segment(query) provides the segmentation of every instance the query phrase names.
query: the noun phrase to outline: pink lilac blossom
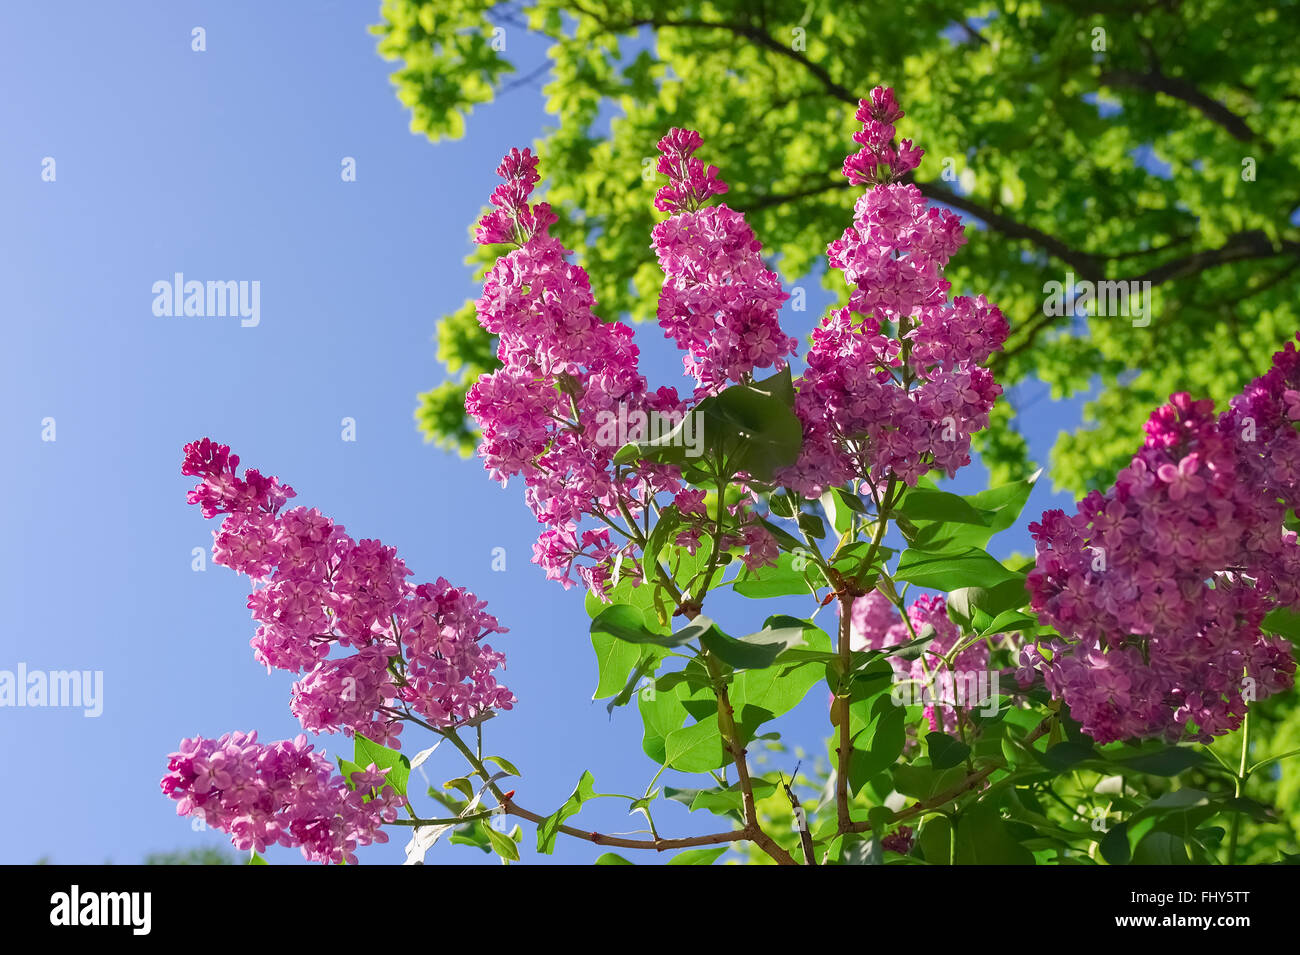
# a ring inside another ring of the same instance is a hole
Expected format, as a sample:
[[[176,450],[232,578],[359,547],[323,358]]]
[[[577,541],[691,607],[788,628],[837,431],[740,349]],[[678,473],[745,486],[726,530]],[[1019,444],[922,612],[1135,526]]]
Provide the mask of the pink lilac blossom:
[[[877,589],[855,599],[851,612],[850,646],[855,651],[880,650],[904,644],[932,627],[932,640],[915,660],[905,660],[894,654],[887,658],[895,673],[895,681],[905,681],[910,688],[904,699],[920,699],[925,703],[924,714],[932,730],[959,736],[956,705],[969,709],[985,704],[981,699],[959,698],[959,694],[986,688],[983,676],[988,671],[989,649],[982,640],[956,654],[951,669],[943,661],[943,657],[958,644],[962,637],[960,629],[949,619],[944,597],[920,596],[908,609],[909,627],[891,601]]]
[[[268,744],[258,742],[256,733],[234,732],[214,740],[198,737],[182,740],[179,750],[169,757],[168,772],[161,782],[163,793],[177,802],[177,815],[194,816],[208,826],[229,834],[236,849],[263,853],[270,844],[299,849],[308,860],[325,864],[357,864],[356,847],[388,841],[382,825],[393,822],[407,799],[383,784],[387,770],[378,771],[373,764],[352,775],[353,790],[335,770],[332,764],[308,744],[305,735]]]
[[[1261,632],[1261,621],[1271,609],[1300,603],[1300,543],[1282,524],[1288,509],[1300,503],[1295,464],[1300,458],[1294,398],[1300,391],[1300,357],[1290,342],[1267,374],[1253,381],[1217,419],[1211,402],[1179,393],[1149,418],[1145,444],[1109,490],[1092,492],[1080,502],[1073,517],[1053,509],[1029,527],[1037,542],[1037,562],[1027,581],[1035,612],[1065,638],[1023,648],[1018,677],[1025,686],[1040,672],[1053,695],[1064,700],[1085,731],[1100,742],[1136,737],[1207,740],[1239,728],[1248,703],[1292,686],[1295,667],[1287,641]]]
[[[637,521],[656,494],[676,494],[684,488],[677,468],[645,463],[615,468],[612,458],[632,435],[620,434],[608,424],[653,416],[680,417],[688,408],[671,387],[651,392],[638,369],[638,352],[628,325],[603,321],[594,314],[595,303],[586,271],[566,260],[569,253],[547,230],[556,219],[544,202],[530,206],[529,197],[538,180],[536,158],[527,150],[513,150],[496,170],[505,182],[492,193],[493,209],[482,218],[475,240],[483,244],[509,243],[515,245],[490,269],[476,310],[482,326],[497,337],[501,368],[478,379],[469,389],[465,408],[483,432],[479,452],[489,473],[504,485],[512,476],[523,476],[526,502],[544,528],[534,547],[533,561],[568,589],[574,571],[591,592],[604,599],[616,561],[622,557],[624,572],[637,573],[639,558],[633,543],[612,540],[608,527],[583,528],[585,518],[609,515]],[[712,172],[689,172],[681,201],[695,201],[723,188]],[[771,551],[762,535],[746,532],[752,560]]]
[[[864,125],[854,138],[864,147],[845,161],[844,172],[852,183],[869,187],[855,205],[853,226],[827,248],[829,265],[843,274],[851,290],[848,306],[833,311],[814,332],[806,370],[799,382],[795,409],[804,427],[804,443],[798,462],[782,476],[782,482],[810,499],[861,475],[881,484],[892,475],[911,485],[934,467],[951,475],[970,462],[970,435],[987,426],[989,413],[1001,389],[981,363],[1002,346],[1010,329],[1002,313],[982,296],[947,299],[951,285],[942,275],[948,260],[965,241],[959,218],[946,210],[930,207],[916,186],[898,181],[918,165],[922,152],[906,140],[894,149],[894,123],[903,116],[890,89],[877,88],[861,103],[856,117]]]
[[[684,351],[685,371],[696,379],[700,395],[716,392],[730,382],[742,382],[756,369],[785,367],[784,357],[795,352],[798,342],[782,333],[778,314],[787,297],[776,274],[765,267],[761,257],[761,245],[741,214],[723,205],[701,206],[710,196],[727,191],[726,184],[717,179],[717,167],[706,167],[691,154],[703,143],[697,131],[673,128],[659,143],[658,171],[671,179],[656,195],[656,207],[674,214],[653,228],[652,243],[665,276],[658,303],[658,319],[666,334]]]
[[[355,543],[340,526],[313,508],[280,509],[295,492],[249,468],[242,479],[235,473],[240,458],[206,438],[186,446],[182,473],[202,478],[189,497],[209,517],[226,515],[215,536],[214,560],[249,577],[255,585],[247,604],[260,625],[251,642],[257,660],[268,667],[306,674],[293,686],[291,710],[307,731],[359,734],[398,749],[403,707],[437,727],[453,726],[494,709],[511,709],[515,697],[493,676],[505,657],[482,642],[489,634],[506,632],[473,595],[441,579],[416,586],[405,580],[411,574],[394,549],[368,538]],[[353,652],[330,657],[335,648]]]

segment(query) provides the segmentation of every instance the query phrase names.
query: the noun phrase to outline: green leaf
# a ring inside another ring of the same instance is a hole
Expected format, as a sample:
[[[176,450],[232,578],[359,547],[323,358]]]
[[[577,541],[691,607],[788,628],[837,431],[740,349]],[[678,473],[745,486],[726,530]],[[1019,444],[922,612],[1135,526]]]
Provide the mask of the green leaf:
[[[931,553],[959,554],[971,548],[984,549],[993,535],[1012,526],[1019,515],[1041,471],[1028,478],[966,497],[923,486],[911,487],[894,512],[902,516],[899,525],[911,547]]]
[[[843,535],[850,529],[853,513],[865,514],[866,510],[860,498],[843,488],[835,487],[824,493],[820,499],[821,505],[837,534]]]
[[[1039,625],[1037,618],[1013,608],[1000,613],[986,625],[980,627],[980,635],[987,636],[1017,632],[1036,632]],[[1014,582],[1019,586],[1019,581]]]
[[[597,865],[634,865],[634,863],[615,853],[607,852],[598,857],[594,864]]]
[[[252,851],[249,859],[245,865],[268,865],[269,863],[259,854],[255,851]]]
[[[777,470],[792,465],[797,458],[802,442],[802,427],[792,410],[793,396],[788,365],[783,371],[765,381],[746,386],[734,385],[700,403],[697,410],[702,414],[705,440],[716,459],[724,460],[728,472],[746,472],[759,481],[769,481]]]
[[[1099,849],[1106,862],[1112,865],[1128,865],[1132,855],[1128,839],[1128,822],[1121,822],[1109,830],[1100,841]]]
[[[1260,626],[1265,631],[1283,636],[1294,642],[1300,642],[1300,614],[1286,608],[1278,607],[1268,613],[1264,618]]]
[[[855,794],[870,780],[893,765],[901,755],[906,742],[905,721],[905,708],[894,705],[889,696],[883,693],[875,698],[871,718],[866,727],[855,738],[849,766],[849,786]]]
[[[485,853],[492,852],[492,844],[490,834],[490,827],[481,819],[475,819],[467,825],[458,826],[449,837],[449,843],[476,847]]]
[[[733,708],[738,731],[743,743],[752,739],[761,725],[790,711],[801,702],[811,688],[820,681],[822,667],[805,666],[790,670],[777,665],[766,668],[741,671],[735,675],[729,695]],[[772,617],[767,622],[768,626],[784,626],[790,621],[809,625],[803,631],[803,637],[810,652],[828,652],[832,641],[826,633],[806,622],[787,617]],[[784,653],[800,652],[788,650]]]
[[[729,636],[723,633],[707,618],[700,616],[693,622],[708,621],[699,634],[700,643],[712,654],[735,669],[762,669],[771,666],[780,654],[788,648],[803,645],[804,628],[800,626],[765,626],[762,630],[738,639]]]
[[[769,507],[773,515],[787,519],[792,519],[799,511],[799,500],[789,492],[776,491],[771,494],[768,500]]]
[[[977,493],[968,499],[972,505],[986,515],[986,525],[995,533],[1009,528],[1016,523],[1037,481],[1042,474],[1042,469],[1038,469],[1027,478],[1008,483]]]
[[[496,756],[486,756],[483,761],[494,763],[504,771],[510,775],[517,776],[521,776],[521,774],[514,764],[502,757]]]
[[[945,733],[937,732],[932,732],[927,735],[927,751],[930,757],[932,765],[937,769],[941,770],[960,765],[970,754],[970,746]]]
[[[360,768],[364,769],[373,763],[378,769],[389,769],[385,779],[385,788],[390,787],[400,795],[406,795],[410,766],[408,758],[395,750],[389,749],[357,733],[354,738],[354,763]]]
[[[775,566],[763,566],[756,570],[744,569],[733,585],[733,589],[743,596],[753,598],[766,598],[793,595],[809,595],[816,588],[826,585],[819,569],[810,556],[782,552],[778,558]],[[795,570],[794,564],[796,560],[802,561],[802,569]]]
[[[895,510],[914,522],[952,522],[986,526],[986,516],[960,496],[940,490],[932,490],[921,487],[913,487],[906,492]]]
[[[645,461],[682,467],[695,462],[687,460],[693,452],[688,438],[702,434],[706,421],[702,403],[668,428],[669,422],[656,413],[652,413],[654,419],[646,430],[655,437],[625,444],[615,453],[613,464],[622,465]]]
[[[643,723],[643,751],[660,765],[667,764],[666,739],[673,732],[681,727],[687,718],[688,713],[679,694],[692,691],[690,686],[684,683],[669,690],[656,690],[655,694],[638,693],[638,707]]]
[[[596,700],[614,696],[624,687],[632,670],[638,663],[641,657],[642,649],[607,632],[592,630],[591,635],[591,642],[597,658],[599,678],[597,687],[591,699]]]
[[[1207,762],[1204,756],[1196,750],[1185,746],[1170,746],[1157,751],[1121,760],[1115,760],[1115,764],[1122,770],[1128,770],[1166,777],[1176,776],[1188,769],[1204,766]]]
[[[826,529],[824,524],[820,518],[815,515],[807,513],[801,513],[798,518],[798,525],[809,537],[819,540],[826,538]]]
[[[727,847],[723,847],[703,849],[690,849],[680,853],[668,861],[667,865],[710,865],[720,856],[727,851]]]
[[[686,436],[702,436],[710,459],[722,465],[729,473],[746,472],[758,481],[770,481],[775,471],[794,463],[802,443],[802,428],[792,409],[793,391],[788,368],[766,380],[749,385],[734,385],[702,401],[673,428],[650,440],[626,444],[614,455],[615,464],[627,464],[640,460],[698,469],[700,461],[695,457]]]
[[[612,713],[615,708],[625,705],[630,701],[638,686],[646,675],[654,671],[662,658],[664,651],[656,647],[648,647],[643,653],[641,658],[631,671],[623,688],[607,705],[607,712]]]
[[[941,815],[934,815],[927,818],[923,824],[918,837],[919,844],[926,862],[935,865],[952,865],[952,827],[948,818]]]
[[[1184,840],[1170,833],[1157,830],[1153,830],[1145,835],[1138,843],[1132,854],[1131,865],[1185,865],[1191,862]]]
[[[474,787],[467,777],[462,776],[443,782],[444,789],[454,789],[462,793],[468,799],[472,799],[474,795]]]
[[[616,603],[602,610],[593,620],[590,627],[592,635],[601,634],[632,644],[651,644],[663,647],[676,647],[692,637],[688,634],[685,638],[679,634],[667,634],[656,632],[647,627],[643,611],[629,604]]]
[[[561,807],[538,824],[538,851],[544,854],[551,854],[561,825],[569,818],[578,813],[585,802],[598,796],[594,790],[594,779],[590,771],[584,771],[574,791]]]
[[[976,803],[959,816],[955,844],[955,861],[957,865],[1033,865],[1035,861],[1032,853],[1018,842],[1010,833],[996,808],[986,803]]]
[[[965,621],[968,629],[976,632],[1001,633],[1009,630],[1037,627],[1037,619],[1017,612],[1029,604],[1030,598],[1024,584],[1024,577],[1017,575],[991,587],[968,587],[955,589],[950,592],[948,602],[953,617],[960,622]]]
[[[505,862],[518,862],[520,857],[516,841],[508,835],[500,832],[488,825],[485,829],[492,848]]]
[[[603,601],[588,591],[585,596],[585,607],[589,617],[595,618],[612,604],[627,604],[642,610],[644,625],[653,632],[667,633],[669,629],[666,614],[661,622],[658,604],[662,602],[662,586],[643,584],[639,576],[625,574],[615,586],[607,592],[608,602]]]
[[[708,718],[669,733],[665,741],[665,765],[683,772],[701,773],[720,768],[730,760],[724,746],[716,714]]]
[[[894,771],[894,785],[899,793],[924,801],[931,800],[953,789],[965,778],[966,773],[963,767],[955,767],[945,770],[937,770],[932,766],[914,763],[900,766]]]
[[[1039,761],[1048,768],[1058,773],[1063,772],[1077,764],[1092,759],[1097,759],[1099,755],[1092,745],[1076,741],[1066,740],[1051,746],[1044,752],[1040,754],[1034,751]]]
[[[1023,576],[1009,570],[982,549],[970,548],[961,552],[948,554],[931,554],[911,549],[907,550],[900,559],[894,579],[912,583],[918,586],[945,591],[949,591],[965,587],[980,587],[989,588],[1008,581],[1023,580]]]
[[[739,820],[743,815],[743,792],[738,782],[725,789],[692,790],[688,805],[692,811],[703,809],[719,815],[733,815]],[[752,791],[756,799],[761,800],[775,792],[776,784],[755,776],[751,781]]]
[[[793,551],[800,548],[806,549],[806,545],[778,525],[768,520],[760,519],[762,525],[776,540],[779,547],[784,551]]]

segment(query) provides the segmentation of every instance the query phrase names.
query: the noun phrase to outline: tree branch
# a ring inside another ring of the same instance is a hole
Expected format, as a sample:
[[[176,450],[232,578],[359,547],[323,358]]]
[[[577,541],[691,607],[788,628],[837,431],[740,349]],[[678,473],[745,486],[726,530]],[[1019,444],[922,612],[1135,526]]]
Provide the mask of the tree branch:
[[[639,840],[578,829],[562,824],[557,831],[599,845],[623,848],[661,851],[700,846],[725,844],[749,840],[752,835],[745,829],[701,836],[666,839]],[[506,813],[539,824],[547,818],[516,805],[512,799],[506,798],[502,804]]]
[[[1115,69],[1102,72],[1098,81],[1105,86],[1134,88],[1167,95],[1191,106],[1212,122],[1220,126],[1236,139],[1242,142],[1252,142],[1257,136],[1241,117],[1231,111],[1227,106],[1204,93],[1186,79],[1165,75],[1156,65],[1144,74],[1126,69]]]
[[[1300,242],[1282,240],[1275,245],[1262,231],[1255,230],[1233,235],[1220,247],[1190,254],[1155,267],[1130,278],[1113,279],[1109,281],[1149,282],[1154,286],[1188,277],[1218,266],[1244,261],[1273,258],[1285,255],[1295,256],[1300,261]],[[1018,330],[1020,334],[1015,345],[995,354],[990,361],[989,369],[998,375],[1009,359],[1031,347],[1038,336],[1059,321],[1060,316],[1049,316],[1044,313],[1037,316],[1029,323]]]
[[[734,713],[719,666],[715,659],[706,650],[704,660],[714,684],[717,699],[720,730],[736,767],[743,802],[745,826],[742,832],[780,865],[797,865],[792,856],[763,831],[758,821],[751,780],[749,775],[745,750],[734,721]]]
[[[916,182],[917,187],[926,197],[964,211],[977,218],[991,228],[1009,238],[1027,240],[1069,265],[1083,277],[1099,281],[1104,275],[1102,264],[1104,257],[1074,249],[1063,241],[1043,231],[1016,221],[935,182]]]

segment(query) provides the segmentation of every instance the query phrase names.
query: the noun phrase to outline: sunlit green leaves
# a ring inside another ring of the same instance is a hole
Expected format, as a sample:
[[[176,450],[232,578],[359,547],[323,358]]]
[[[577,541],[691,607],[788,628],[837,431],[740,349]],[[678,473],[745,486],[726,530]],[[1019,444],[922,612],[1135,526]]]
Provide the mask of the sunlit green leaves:
[[[743,596],[754,598],[767,598],[812,593],[816,588],[825,586],[826,582],[820,570],[807,554],[782,552],[774,566],[765,566],[752,570],[745,569],[734,582],[733,589]]]
[[[912,549],[904,551],[893,578],[920,586],[945,591],[969,587],[982,587],[987,589],[1003,583],[1023,580],[1023,576],[1009,570],[982,549],[973,547],[960,551],[936,554]]]
[[[612,604],[604,609],[591,621],[591,632],[594,637],[611,638],[631,644],[650,644],[665,648],[680,646],[697,635],[685,630],[674,633],[661,633],[647,626],[644,611],[630,604]]]
[[[674,730],[668,734],[664,742],[665,766],[689,773],[702,773],[721,768],[729,759],[715,714],[693,724]]]
[[[537,847],[539,852],[549,854],[553,852],[555,841],[561,826],[565,821],[578,813],[585,802],[598,796],[594,789],[594,779],[590,771],[584,771],[572,794],[557,810],[538,824]]]

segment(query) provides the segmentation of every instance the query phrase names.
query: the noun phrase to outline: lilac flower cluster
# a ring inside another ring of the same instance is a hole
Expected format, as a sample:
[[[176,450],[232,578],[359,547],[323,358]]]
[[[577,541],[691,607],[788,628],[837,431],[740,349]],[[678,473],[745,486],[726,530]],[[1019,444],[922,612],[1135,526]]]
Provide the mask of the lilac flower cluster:
[[[1109,490],[1092,492],[1080,502],[1073,517],[1053,509],[1029,527],[1037,542],[1037,562],[1027,581],[1036,613],[1066,638],[1024,648],[1018,676],[1026,686],[1040,670],[1051,693],[1065,701],[1088,734],[1102,742],[1134,737],[1208,740],[1239,727],[1248,703],[1291,687],[1295,668],[1288,642],[1261,632],[1261,621],[1274,608],[1300,604],[1300,542],[1283,524],[1287,511],[1300,503],[1300,359],[1292,342],[1274,357],[1273,368],[1232,400],[1230,409],[1216,418],[1212,402],[1178,394],[1149,418],[1146,442]]]
[[[857,111],[863,129],[853,137],[864,147],[845,161],[844,174],[855,184],[869,186],[855,205],[854,225],[828,247],[828,264],[842,272],[852,290],[847,307],[833,311],[814,333],[806,371],[800,380],[796,408],[805,432],[800,460],[783,477],[784,483],[809,498],[864,474],[881,483],[893,474],[910,485],[934,467],[952,474],[969,462],[970,434],[987,426],[988,415],[1001,390],[981,363],[1002,346],[1010,328],[1000,311],[982,296],[947,300],[950,284],[942,275],[948,260],[965,241],[959,217],[928,205],[916,186],[898,181],[917,166],[923,153],[908,140],[893,148],[894,123],[903,116],[890,89],[875,88]]]
[[[356,864],[356,847],[388,841],[382,826],[395,820],[406,799],[383,784],[387,770],[377,770],[373,764],[351,776],[354,788],[349,788],[327,759],[314,751],[304,735],[268,744],[257,741],[257,734],[235,732],[215,740],[199,737],[182,740],[179,751],[169,756],[168,772],[161,784],[164,794],[177,801],[178,814],[195,816],[208,826],[230,834],[237,849],[262,853],[270,844],[299,849],[310,862]]]
[[[665,277],[658,304],[658,321],[668,335],[684,352],[685,371],[696,379],[702,393],[712,393],[729,383],[745,380],[755,369],[784,367],[784,357],[794,353],[798,341],[783,334],[777,314],[787,297],[776,274],[763,265],[760,243],[742,215],[724,205],[701,207],[702,202],[727,190],[713,165],[706,168],[692,155],[703,141],[696,131],[673,128],[659,143],[658,171],[671,179],[656,195],[656,207],[675,214],[652,230],[653,245]]]
[[[492,709],[510,709],[515,698],[492,674],[504,662],[504,656],[481,642],[488,634],[505,632],[473,595],[442,580],[415,586],[405,580],[411,573],[393,549],[376,540],[353,541],[340,526],[316,510],[299,507],[280,511],[294,490],[249,468],[242,479],[236,473],[239,457],[207,438],[186,446],[182,473],[202,479],[188,497],[208,517],[226,515],[214,537],[214,560],[251,578],[255,587],[248,604],[260,626],[251,642],[257,660],[268,667],[306,674],[293,686],[291,710],[307,731],[358,733],[385,745],[399,746],[399,706],[439,727],[450,726]],[[331,657],[334,647],[354,652]]]
[[[307,673],[293,686],[291,710],[307,731],[358,734],[398,749],[401,719],[415,716],[436,727],[453,727],[493,709],[511,709],[515,698],[493,675],[505,657],[480,641],[489,634],[505,632],[473,595],[442,580],[413,586],[404,579],[411,573],[392,549],[375,540],[353,541],[341,527],[312,508],[281,509],[296,492],[251,468],[238,476],[239,457],[206,437],[186,446],[181,473],[201,479],[188,496],[207,518],[225,515],[214,537],[214,560],[254,580],[249,606],[261,625],[252,641],[256,658],[268,667]],[[301,735],[293,741],[259,744],[255,734],[230,733],[218,739],[184,739],[161,783],[164,793],[178,802],[177,811],[230,834],[237,848],[262,852],[270,843],[299,848],[310,861],[355,864],[355,847],[388,840],[380,826],[393,820],[406,799],[384,785],[384,774],[371,765],[351,774],[350,786]],[[333,647],[353,651],[331,657]]]
[[[948,618],[946,602],[942,597],[920,596],[908,609],[908,621],[904,621],[892,602],[877,589],[855,599],[851,612],[851,648],[856,651],[879,650],[900,645],[926,632],[932,633],[932,640],[916,658],[909,661],[892,654],[888,659],[897,680],[910,682],[918,695],[923,692],[940,705],[926,704],[923,712],[932,730],[959,736],[957,704],[970,709],[980,701],[959,698],[954,674],[963,675],[962,687],[970,685],[969,674],[981,674],[988,669],[989,651],[984,642],[978,642],[958,653],[949,668],[943,657],[956,646],[961,638],[961,630]]]
[[[619,322],[604,322],[594,314],[594,298],[586,271],[566,260],[569,253],[547,230],[555,218],[543,202],[532,207],[528,200],[538,180],[535,155],[514,149],[496,170],[505,181],[492,195],[493,209],[482,218],[475,240],[485,244],[508,243],[515,246],[490,269],[477,308],[480,324],[497,337],[502,368],[480,377],[469,389],[465,408],[483,431],[479,452],[492,476],[504,485],[512,476],[523,476],[526,502],[544,528],[535,545],[533,561],[568,588],[573,570],[592,593],[604,598],[616,563],[621,560],[625,572],[636,573],[639,556],[632,542],[614,542],[607,527],[583,527],[584,518],[614,515],[636,521],[659,493],[681,496],[682,512],[699,525],[707,515],[682,482],[677,468],[646,463],[615,469],[612,461],[622,442],[607,440],[605,422],[657,415],[678,419],[688,408],[671,387],[651,392],[638,369],[638,353],[630,327]],[[684,172],[661,201],[665,208],[693,204],[725,188],[712,168],[704,172],[697,160],[680,151],[690,146],[690,133],[677,139]],[[758,523],[741,521],[743,526],[728,544],[744,543],[750,565],[774,559],[772,538]],[[727,275],[743,276],[778,308],[784,293],[757,274],[754,256],[724,268]],[[751,305],[762,296],[739,286],[719,295],[746,294]],[[700,528],[687,526],[682,533],[691,546],[698,544]],[[749,352],[763,360],[751,334]],[[723,283],[717,275],[701,273],[701,279]],[[684,249],[678,258],[698,254]]]
[[[611,463],[620,443],[600,440],[602,418],[681,411],[681,402],[671,388],[650,393],[638,369],[638,352],[629,326],[604,322],[593,313],[594,300],[586,271],[567,261],[568,251],[546,231],[555,218],[544,202],[531,207],[529,197],[538,180],[537,158],[528,151],[511,150],[496,171],[505,181],[492,195],[493,210],[482,219],[475,241],[485,244],[509,242],[517,246],[493,265],[476,308],[482,326],[498,337],[498,356],[504,367],[480,377],[469,389],[466,407],[484,434],[479,452],[492,476],[504,485],[512,475],[524,476],[527,503],[545,528],[535,546],[533,560],[567,588],[578,557],[577,573],[593,592],[601,593],[619,550],[630,556],[630,548],[615,545],[606,529],[578,531],[583,518],[593,513],[641,512],[648,494],[681,486],[670,469],[646,466],[616,478]]]

